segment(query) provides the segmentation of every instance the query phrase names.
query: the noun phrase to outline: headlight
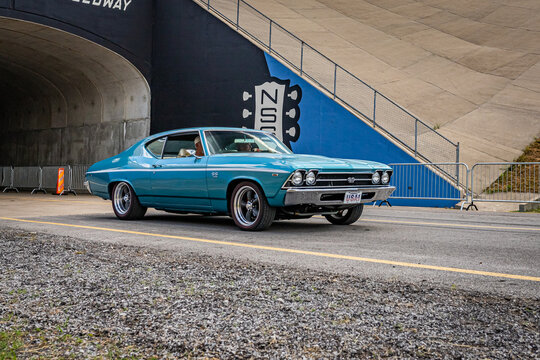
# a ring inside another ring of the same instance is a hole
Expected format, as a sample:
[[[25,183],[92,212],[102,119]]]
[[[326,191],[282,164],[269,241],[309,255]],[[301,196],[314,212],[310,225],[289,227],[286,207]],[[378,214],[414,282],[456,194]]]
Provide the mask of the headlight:
[[[380,176],[378,172],[375,172],[372,176],[372,183],[375,184],[379,184],[380,180],[381,180]]]
[[[381,183],[383,184],[387,184],[389,181],[390,177],[388,173],[386,172],[384,172],[381,178]]]
[[[309,171],[306,176],[305,180],[307,185],[314,185],[316,182],[316,176],[315,172],[311,171]]]
[[[291,183],[296,186],[300,186],[302,184],[303,180],[303,175],[301,171],[295,171],[291,179]]]

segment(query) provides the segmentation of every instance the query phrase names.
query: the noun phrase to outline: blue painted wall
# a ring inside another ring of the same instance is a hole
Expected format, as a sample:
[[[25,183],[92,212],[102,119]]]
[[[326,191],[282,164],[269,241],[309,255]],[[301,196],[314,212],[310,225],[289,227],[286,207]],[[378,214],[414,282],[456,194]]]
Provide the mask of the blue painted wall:
[[[290,86],[299,85],[302,90],[302,98],[299,104],[300,112],[298,123],[300,130],[300,136],[297,141],[291,143],[291,148],[295,153],[316,154],[333,157],[372,160],[388,164],[393,163],[419,163],[416,159],[390,141],[378,132],[290,70],[271,56],[265,53],[266,59],[271,76],[284,80],[290,79]],[[459,191],[452,185],[430,170],[425,168],[418,168],[415,173],[415,186],[410,180],[397,176],[392,178],[392,184],[398,188],[394,196],[401,197],[415,196],[422,197],[429,195],[433,197],[455,198],[459,197]],[[425,200],[391,199],[391,205],[418,206],[451,207],[455,205],[457,201],[449,200]]]

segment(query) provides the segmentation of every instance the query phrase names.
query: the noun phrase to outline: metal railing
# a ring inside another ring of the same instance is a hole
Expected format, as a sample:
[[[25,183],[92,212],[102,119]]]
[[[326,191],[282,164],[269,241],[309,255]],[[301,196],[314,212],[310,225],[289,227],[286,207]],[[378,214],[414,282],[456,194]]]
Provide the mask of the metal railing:
[[[465,163],[395,163],[389,165],[394,169],[390,184],[398,187],[389,199],[444,200],[451,200],[462,203],[461,208],[468,204],[467,209],[476,207],[474,202],[507,202],[540,204],[540,162],[511,163],[477,163],[470,169]],[[66,166],[20,167],[7,166],[1,167],[0,180],[4,192],[12,190],[17,192],[21,189],[33,189],[32,194],[38,191],[55,190],[59,167],[65,169],[65,189],[63,194],[72,193],[76,195],[76,191],[86,191],[84,185],[85,175],[89,165],[64,165]]]
[[[362,117],[374,127],[378,127],[395,140],[415,154],[429,162],[459,162],[459,143],[454,143],[396,103],[339,65],[243,0],[193,0],[230,24],[273,56],[280,59],[296,72],[320,86],[331,97],[350,108],[358,116]]]
[[[540,204],[540,162],[513,162],[511,163],[479,163],[474,165],[471,170],[471,205],[475,202],[502,202],[525,203],[536,203]]]
[[[469,201],[469,169],[467,165],[463,163],[397,163],[395,164],[390,164],[393,170],[390,184],[396,187],[396,191],[391,195],[390,199],[442,200],[449,200],[459,202],[463,202],[461,208]]]
[[[62,166],[56,166],[2,167],[1,180],[1,186],[4,187],[3,192],[13,190],[19,192],[19,189],[31,189],[32,194],[39,192],[47,193],[47,190],[55,192],[56,191],[58,172],[59,168],[64,168],[65,172],[64,179],[65,179],[64,190],[60,195],[72,194],[77,195],[77,191],[86,191],[84,184],[85,174],[90,165],[66,165]]]

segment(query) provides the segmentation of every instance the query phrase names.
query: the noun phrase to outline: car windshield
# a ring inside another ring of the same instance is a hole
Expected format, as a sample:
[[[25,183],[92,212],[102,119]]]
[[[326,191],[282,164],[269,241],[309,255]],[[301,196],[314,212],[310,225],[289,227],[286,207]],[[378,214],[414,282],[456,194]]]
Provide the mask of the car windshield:
[[[279,153],[289,154],[292,153],[285,145],[272,135],[261,132],[241,131],[207,131],[205,133],[209,150],[211,154],[250,152]]]

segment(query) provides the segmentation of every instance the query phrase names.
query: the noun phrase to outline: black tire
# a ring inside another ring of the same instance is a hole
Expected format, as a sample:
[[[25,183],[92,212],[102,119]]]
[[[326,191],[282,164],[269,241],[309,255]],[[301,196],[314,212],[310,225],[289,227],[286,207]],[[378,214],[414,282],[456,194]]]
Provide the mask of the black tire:
[[[143,218],[147,210],[147,208],[141,205],[132,187],[127,182],[120,182],[115,184],[112,191],[111,196],[113,211],[118,218],[122,220],[137,220]]]
[[[363,210],[364,205],[361,204],[354,207],[347,209],[341,211],[334,215],[325,215],[325,218],[331,223],[335,225],[348,225],[353,223],[357,221],[361,217]]]
[[[240,229],[248,231],[259,231],[267,229],[271,225],[275,218],[276,213],[276,209],[269,205],[263,192],[260,187],[252,182],[246,181],[237,184],[232,193],[229,205],[231,215],[235,223]]]

